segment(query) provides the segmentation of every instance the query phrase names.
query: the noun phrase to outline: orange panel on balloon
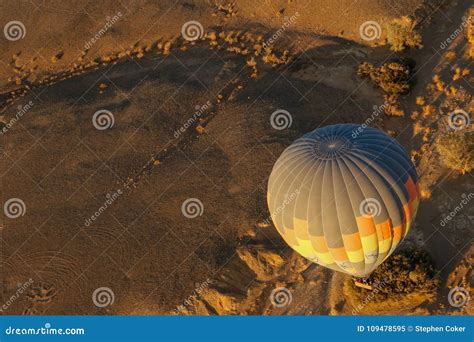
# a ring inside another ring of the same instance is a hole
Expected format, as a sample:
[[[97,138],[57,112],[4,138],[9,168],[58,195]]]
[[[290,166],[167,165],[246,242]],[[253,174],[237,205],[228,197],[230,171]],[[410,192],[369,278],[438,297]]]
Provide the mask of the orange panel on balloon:
[[[329,251],[333,257],[335,261],[347,261],[348,259],[348,257],[346,251],[344,247],[339,247],[341,248],[329,248]]]
[[[326,240],[327,239],[323,236],[315,236],[310,238],[312,242],[312,244],[316,252],[323,253],[324,253],[328,252],[328,248]]]
[[[345,247],[348,251],[357,251],[361,249],[362,249],[361,238],[360,240],[360,235],[358,232],[351,234],[342,234],[343,239]]]
[[[418,197],[418,194],[417,187],[411,178],[412,177],[408,177],[407,181],[405,184],[406,187],[409,194],[410,201],[412,201]]]
[[[393,228],[393,239],[392,243],[394,244],[401,240],[402,236],[402,226],[398,226]]]
[[[356,220],[359,231],[361,236],[368,236],[372,234],[376,233],[376,229],[374,221],[372,217],[358,216],[360,217],[356,217]]]
[[[411,204],[409,203],[407,203],[403,205],[403,209],[405,216],[406,221],[406,225],[408,225],[410,222],[412,218],[412,213]]]
[[[381,241],[386,239],[391,238],[391,224],[389,219],[387,219],[387,220],[380,224],[376,226],[378,233],[379,231],[378,239]]]

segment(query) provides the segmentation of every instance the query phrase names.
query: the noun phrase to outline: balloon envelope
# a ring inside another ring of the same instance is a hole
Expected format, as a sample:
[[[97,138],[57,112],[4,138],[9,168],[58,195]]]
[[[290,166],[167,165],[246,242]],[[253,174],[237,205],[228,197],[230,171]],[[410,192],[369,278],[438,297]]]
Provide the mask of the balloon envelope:
[[[297,140],[288,147],[277,160],[270,175],[268,186],[267,201],[272,219],[277,229],[285,241],[298,253],[314,262],[331,269],[360,277],[367,276],[391,254],[408,232],[415,216],[419,201],[418,179],[415,168],[406,152],[398,142],[380,130],[355,124],[339,124],[316,129]]]

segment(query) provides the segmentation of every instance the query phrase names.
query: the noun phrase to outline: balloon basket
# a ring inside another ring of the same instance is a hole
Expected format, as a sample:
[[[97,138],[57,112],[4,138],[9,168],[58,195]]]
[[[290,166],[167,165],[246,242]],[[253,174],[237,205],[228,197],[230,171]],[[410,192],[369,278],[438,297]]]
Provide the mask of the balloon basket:
[[[369,290],[373,290],[372,281],[371,281],[367,278],[354,278],[354,282],[355,286]]]

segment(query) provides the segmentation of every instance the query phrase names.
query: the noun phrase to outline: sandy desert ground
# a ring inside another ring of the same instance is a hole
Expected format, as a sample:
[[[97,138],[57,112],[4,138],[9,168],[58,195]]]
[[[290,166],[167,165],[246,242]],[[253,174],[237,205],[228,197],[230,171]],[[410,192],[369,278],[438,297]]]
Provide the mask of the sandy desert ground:
[[[2,199],[0,265],[2,314],[354,314],[353,302],[344,294],[343,285],[350,277],[307,262],[284,243],[269,220],[265,191],[272,166],[283,150],[299,136],[318,127],[338,123],[368,123],[393,135],[410,153],[420,176],[422,198],[415,226],[401,247],[425,250],[432,257],[439,284],[434,300],[394,300],[388,305],[366,305],[358,314],[473,314],[473,301],[466,297],[462,306],[450,306],[449,292],[458,285],[472,295],[473,225],[473,170],[464,173],[443,163],[434,141],[447,130],[448,114],[460,109],[472,119],[472,69],[474,34],[469,1],[377,0],[195,1],[31,1],[0,1],[0,24],[4,29],[0,46],[1,195]],[[412,66],[409,92],[386,100],[388,95],[373,82],[356,74],[360,64],[367,62],[377,65],[402,59]],[[404,17],[421,36],[423,46],[391,51],[387,26]],[[284,287],[292,301],[275,306],[271,291]],[[270,117],[276,110],[286,110],[288,121],[276,129]],[[194,22],[195,31],[182,31],[188,22]],[[360,28],[367,22],[374,23],[366,33]],[[463,130],[473,130],[469,121]]]

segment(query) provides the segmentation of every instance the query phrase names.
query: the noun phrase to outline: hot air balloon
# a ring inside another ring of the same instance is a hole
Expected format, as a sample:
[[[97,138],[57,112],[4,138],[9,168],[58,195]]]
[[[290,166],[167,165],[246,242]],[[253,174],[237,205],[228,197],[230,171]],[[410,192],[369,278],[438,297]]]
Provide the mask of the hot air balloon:
[[[392,253],[408,233],[413,222],[419,202],[418,178],[415,168],[406,152],[398,142],[380,130],[355,124],[337,124],[316,129],[293,142],[280,156],[273,167],[268,183],[267,201],[270,213],[275,226],[287,244],[302,256],[322,266],[357,277],[366,277]]]

